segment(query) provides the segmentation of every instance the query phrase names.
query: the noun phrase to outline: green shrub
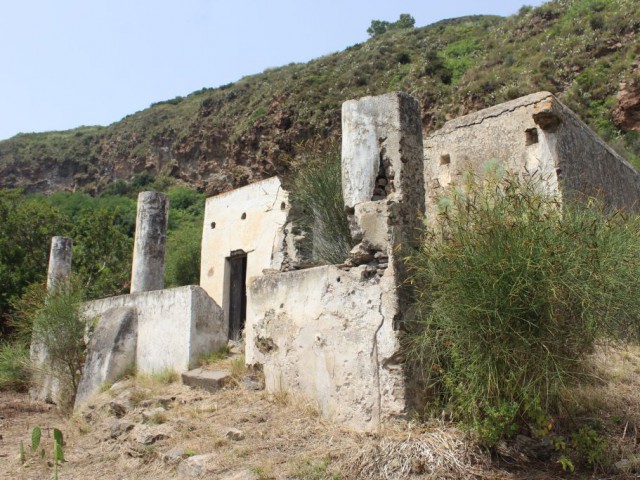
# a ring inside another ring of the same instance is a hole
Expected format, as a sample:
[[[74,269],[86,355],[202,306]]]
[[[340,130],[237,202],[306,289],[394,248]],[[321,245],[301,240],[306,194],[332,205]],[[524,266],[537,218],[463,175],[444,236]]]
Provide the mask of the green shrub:
[[[168,288],[186,285],[195,285],[199,284],[200,272],[200,264],[202,229],[201,224],[195,224],[182,226],[179,230],[169,232],[167,243],[167,253],[165,277],[165,282]]]
[[[169,200],[170,208],[182,210],[191,210],[195,213],[201,213],[204,209],[205,198],[204,194],[200,193],[193,189],[180,185],[175,185],[168,188],[167,193]]]
[[[78,279],[82,282],[85,295],[89,298],[99,298],[127,293],[130,281],[133,241],[125,232],[125,228],[118,224],[118,210],[110,211],[103,207],[96,208],[77,217],[72,233],[74,243],[73,256],[73,269]]]
[[[345,212],[342,192],[340,156],[335,148],[326,153],[315,152],[309,160],[298,168],[294,176],[291,188],[290,199],[293,210],[292,215],[295,225],[306,233],[304,249],[310,254],[312,261],[319,264],[333,264],[342,263],[347,257],[353,245]]]
[[[428,226],[422,248],[408,259],[415,289],[415,318],[411,323],[406,346],[413,365],[424,377],[433,401],[449,409],[453,416],[475,430],[486,443],[492,444],[517,432],[520,428],[553,414],[564,386],[580,380],[582,360],[600,338],[637,337],[640,314],[640,223],[637,217],[616,213],[607,215],[596,200],[561,207],[556,199],[545,192],[539,179],[522,179],[491,168],[483,182],[467,174],[464,186],[439,202],[441,210],[436,223]]]
[[[49,374],[60,382],[61,399],[66,406],[73,405],[73,401],[79,382],[84,363],[86,345],[84,339],[88,319],[83,316],[80,309],[83,296],[81,290],[73,285],[60,287],[55,291],[47,293],[46,298],[31,319],[32,325],[32,343],[42,345],[48,356],[48,365],[42,366],[34,365],[35,371],[32,380],[36,386]]]

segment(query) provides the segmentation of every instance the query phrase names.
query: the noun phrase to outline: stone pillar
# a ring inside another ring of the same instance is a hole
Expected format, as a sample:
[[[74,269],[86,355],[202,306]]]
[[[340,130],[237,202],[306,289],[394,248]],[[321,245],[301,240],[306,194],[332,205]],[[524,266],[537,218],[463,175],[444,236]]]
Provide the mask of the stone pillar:
[[[420,108],[417,100],[407,94],[395,92],[383,95],[345,102],[342,107],[342,187],[346,210],[349,215],[351,233],[356,245],[350,259],[357,264],[368,263],[375,254],[391,258],[392,267],[401,268],[401,255],[396,247],[415,245],[418,240],[424,208],[423,143]]]
[[[138,197],[136,227],[132,267],[131,288],[130,293],[157,290],[164,289],[165,253],[169,203],[168,197],[164,194],[155,192],[141,192]]]
[[[30,355],[31,361],[35,367],[32,380],[32,385],[29,392],[32,400],[39,401],[48,401],[59,402],[60,388],[60,383],[58,379],[53,373],[54,369],[47,348],[39,340],[33,339],[30,348]],[[65,237],[56,236],[52,237],[47,277],[47,290],[51,292],[58,288],[67,284],[69,280],[71,272],[72,249],[73,239]]]
[[[424,212],[423,149],[422,127],[420,108],[416,99],[407,94],[396,92],[378,96],[362,98],[345,102],[342,107],[342,177],[343,195],[346,208],[351,209],[360,203],[389,199],[395,202],[406,202],[411,204],[417,212]]]
[[[52,237],[47,278],[47,290],[52,291],[59,285],[68,283],[71,271],[72,248],[73,242],[71,238],[56,236]]]

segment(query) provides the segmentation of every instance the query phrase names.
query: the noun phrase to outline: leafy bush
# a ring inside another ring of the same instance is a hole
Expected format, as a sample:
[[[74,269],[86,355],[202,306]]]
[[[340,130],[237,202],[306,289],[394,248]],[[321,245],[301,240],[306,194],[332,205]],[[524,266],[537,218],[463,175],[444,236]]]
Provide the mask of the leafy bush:
[[[167,243],[167,252],[165,278],[165,283],[168,288],[186,285],[195,285],[199,284],[202,229],[201,223],[197,223],[189,226],[184,226],[178,230],[169,232]]]
[[[305,242],[302,248],[308,253],[313,261],[319,264],[336,264],[344,261],[353,247],[346,215],[344,209],[344,201],[342,195],[340,157],[336,149],[332,149],[327,152],[321,153],[317,151],[311,154],[312,159],[308,159],[295,173],[291,188],[290,199],[292,207],[292,217],[295,225],[306,233]]]
[[[170,207],[181,210],[195,210],[195,213],[201,213],[204,209],[204,204],[205,198],[204,194],[198,192],[190,188],[180,185],[171,186],[167,191],[167,196],[169,197]]]
[[[30,318],[32,322],[32,344],[41,345],[47,353],[48,363],[43,370],[39,371],[40,366],[35,365],[36,371],[32,378],[36,386],[49,375],[59,381],[62,400],[69,405],[73,405],[73,401],[83,367],[86,347],[84,337],[88,320],[82,314],[80,309],[83,296],[81,290],[74,285],[61,286],[54,291],[48,292],[45,299],[37,310],[34,316]],[[29,321],[29,317],[25,317],[23,321]]]
[[[118,211],[108,211],[102,208],[87,212],[78,219],[72,231],[72,237],[74,241],[73,262],[72,267],[77,277],[82,283],[85,295],[89,298],[98,298],[126,293],[129,287],[132,257],[133,241],[125,232],[125,228],[117,224]]]
[[[564,387],[580,380],[582,360],[599,338],[637,337],[640,315],[640,220],[619,212],[607,215],[596,201],[560,207],[556,199],[544,191],[540,179],[523,179],[492,168],[482,182],[467,174],[464,187],[441,199],[438,221],[428,227],[422,248],[408,259],[415,289],[415,317],[408,336],[408,356],[425,379],[433,401],[449,409],[452,415],[474,429],[485,442],[491,444],[553,414]]]

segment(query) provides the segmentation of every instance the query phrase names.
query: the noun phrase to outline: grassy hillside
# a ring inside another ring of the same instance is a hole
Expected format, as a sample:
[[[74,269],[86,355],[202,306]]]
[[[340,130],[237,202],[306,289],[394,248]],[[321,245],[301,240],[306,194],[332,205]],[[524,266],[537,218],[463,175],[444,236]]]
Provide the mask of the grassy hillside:
[[[292,64],[247,77],[216,89],[203,89],[187,96],[157,103],[107,127],[83,127],[70,131],[20,135],[0,143],[0,187],[26,186],[30,192],[78,188],[91,192],[101,191],[113,179],[127,179],[144,172],[174,177],[210,195],[277,173],[287,173],[289,158],[301,151],[300,141],[331,138],[340,134],[340,104],[347,99],[401,89],[417,97],[422,105],[425,132],[432,131],[448,119],[536,91],[547,90],[557,94],[569,107],[635,164],[640,166],[640,120],[636,119],[640,97],[640,47],[637,40],[640,29],[640,4],[634,0],[555,0],[537,8],[523,7],[517,15],[507,18],[483,16],[447,20],[422,28],[390,31],[336,53],[302,64]],[[628,96],[623,106],[617,99],[617,94]]]

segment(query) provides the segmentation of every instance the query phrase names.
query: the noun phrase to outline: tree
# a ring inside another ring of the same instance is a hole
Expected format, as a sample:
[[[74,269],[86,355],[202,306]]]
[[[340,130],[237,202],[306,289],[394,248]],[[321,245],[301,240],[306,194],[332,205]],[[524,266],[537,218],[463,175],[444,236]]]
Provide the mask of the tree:
[[[415,19],[409,14],[401,14],[398,20],[392,23],[387,21],[379,20],[372,20],[371,25],[367,30],[367,33],[372,37],[385,33],[390,30],[405,29],[413,29],[415,26]]]
[[[0,190],[0,331],[4,329],[6,320],[12,309],[11,300],[20,295],[29,284],[43,281],[46,277],[51,239],[54,235],[65,235],[70,229],[69,222],[58,210],[36,199],[27,200],[21,191]]]
[[[86,212],[79,216],[72,234],[74,241],[73,264],[73,271],[81,282],[86,295],[90,299],[126,293],[129,286],[133,245],[132,239],[126,234],[126,226],[118,225],[118,211],[107,211],[105,208]]]
[[[389,29],[390,22],[378,20],[371,20],[371,26],[367,29],[367,33],[372,37],[385,33]]]
[[[413,29],[415,26],[415,19],[409,14],[401,14],[398,21],[393,24],[395,28],[399,28]]]

